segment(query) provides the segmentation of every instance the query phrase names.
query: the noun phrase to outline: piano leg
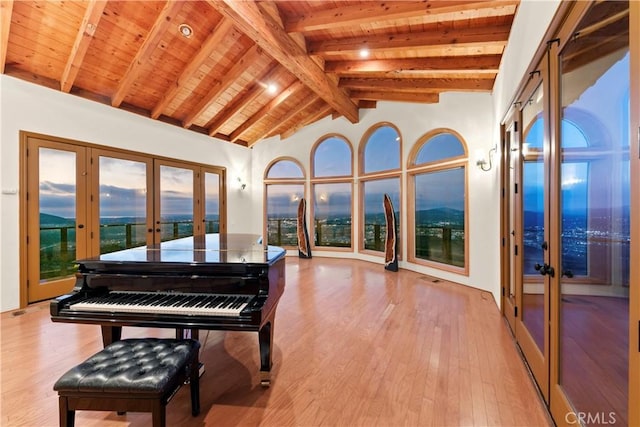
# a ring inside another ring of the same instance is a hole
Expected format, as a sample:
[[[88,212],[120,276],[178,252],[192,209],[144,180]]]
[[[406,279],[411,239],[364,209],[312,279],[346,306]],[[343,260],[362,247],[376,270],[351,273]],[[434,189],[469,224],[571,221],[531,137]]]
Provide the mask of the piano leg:
[[[270,372],[272,365],[272,357],[271,350],[273,342],[273,315],[263,326],[259,331],[259,341],[261,365],[260,376],[261,385],[264,387],[270,387]]]
[[[122,326],[105,326],[101,326],[102,332],[103,346],[105,347],[110,344],[121,339],[122,333]]]
[[[197,329],[192,329],[176,328],[176,339],[190,339],[199,340],[199,330]]]

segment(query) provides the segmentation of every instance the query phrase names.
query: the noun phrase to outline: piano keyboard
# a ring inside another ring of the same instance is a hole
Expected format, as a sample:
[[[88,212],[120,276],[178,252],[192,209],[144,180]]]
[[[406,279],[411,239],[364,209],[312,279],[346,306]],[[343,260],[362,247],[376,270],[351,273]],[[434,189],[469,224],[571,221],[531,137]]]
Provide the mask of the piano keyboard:
[[[69,306],[70,310],[100,312],[123,313],[140,313],[215,316],[239,316],[240,312],[245,308],[251,299],[251,295],[210,294],[196,293],[156,292],[113,291],[102,297],[92,297]]]

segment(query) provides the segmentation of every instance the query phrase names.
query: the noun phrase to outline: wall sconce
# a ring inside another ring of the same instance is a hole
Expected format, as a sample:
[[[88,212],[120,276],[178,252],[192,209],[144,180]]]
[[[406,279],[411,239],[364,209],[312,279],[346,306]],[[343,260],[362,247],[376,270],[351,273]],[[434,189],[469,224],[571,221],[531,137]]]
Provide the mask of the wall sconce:
[[[240,191],[241,190],[245,190],[246,188],[246,182],[245,184],[239,176],[237,179]]]
[[[493,156],[497,151],[497,146],[495,146],[489,150],[488,155],[488,161],[480,150],[476,152],[476,165],[483,171],[491,171],[493,164]]]

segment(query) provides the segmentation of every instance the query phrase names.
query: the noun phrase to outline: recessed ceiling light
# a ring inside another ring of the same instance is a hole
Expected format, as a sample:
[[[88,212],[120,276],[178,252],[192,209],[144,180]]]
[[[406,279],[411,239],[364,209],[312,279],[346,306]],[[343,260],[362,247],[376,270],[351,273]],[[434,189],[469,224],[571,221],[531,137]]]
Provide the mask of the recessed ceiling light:
[[[267,90],[270,94],[274,94],[277,92],[278,88],[276,84],[272,83],[271,83],[267,85]]]
[[[179,31],[182,36],[186,38],[190,38],[191,37],[193,33],[193,29],[187,24],[183,23],[178,26]]]
[[[370,51],[366,48],[362,48],[359,52],[360,57],[363,58],[368,58],[370,54]]]

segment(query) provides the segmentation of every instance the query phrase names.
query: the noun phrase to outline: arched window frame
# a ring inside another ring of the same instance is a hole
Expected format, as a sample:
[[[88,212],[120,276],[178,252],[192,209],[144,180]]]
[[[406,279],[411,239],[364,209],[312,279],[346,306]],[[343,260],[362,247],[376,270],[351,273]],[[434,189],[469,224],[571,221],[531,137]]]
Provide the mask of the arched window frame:
[[[287,185],[296,186],[302,186],[302,193],[304,198],[308,201],[306,185],[306,177],[305,168],[296,158],[284,156],[273,159],[265,169],[263,177],[263,231],[264,241],[270,244],[281,243],[281,239],[277,242],[269,242],[268,194],[270,186],[283,186]],[[291,177],[267,178],[273,166],[282,161],[287,161],[292,162],[297,165],[302,173],[302,177]],[[284,244],[279,244],[276,246],[281,246],[287,249],[293,249],[297,248],[297,235],[295,227],[292,234],[295,236],[295,244],[287,242]],[[283,236],[278,235],[280,239]],[[293,222],[297,225],[297,222]]]
[[[463,137],[453,129],[445,128],[438,128],[428,132],[419,138],[410,151],[407,163],[407,211],[408,261],[417,264],[466,276],[469,276],[469,242],[470,238],[469,223],[469,214],[468,167],[468,146]],[[416,257],[416,240],[415,236],[416,218],[415,212],[416,207],[415,192],[416,188],[415,181],[417,176],[428,173],[458,169],[462,168],[464,172],[464,248],[464,266],[460,267],[454,265]],[[464,154],[436,161],[416,164],[416,160],[421,150],[433,137],[444,133],[449,133],[455,136],[463,147]]]
[[[402,135],[397,126],[389,122],[381,122],[373,125],[365,132],[361,139],[358,149],[358,191],[359,195],[358,200],[358,210],[360,226],[358,228],[358,251],[365,254],[384,257],[384,249],[379,250],[367,249],[365,240],[367,231],[367,226],[365,218],[365,186],[367,182],[372,182],[398,178],[399,183],[399,201],[398,206],[394,206],[395,210],[400,213],[395,217],[398,224],[397,236],[398,246],[397,250],[398,259],[402,259],[402,233],[403,223],[402,219],[403,213],[402,204],[403,196],[402,169],[403,150]],[[367,145],[370,141],[371,136],[378,130],[384,127],[388,127],[393,129],[399,137],[397,145],[398,153],[398,167],[386,170],[365,173],[365,156]],[[380,238],[383,245],[384,243],[384,233],[382,230]],[[382,199],[380,203],[382,207]]]
[[[310,153],[310,165],[311,173],[310,186],[310,203],[308,204],[311,220],[309,229],[312,230],[313,235],[312,239],[312,247],[317,250],[325,250],[351,252],[353,251],[354,217],[353,219],[354,205],[354,188],[353,184],[354,180],[354,165],[353,146],[349,139],[342,135],[334,133],[324,135],[317,140],[312,147]],[[351,195],[351,204],[350,206],[351,220],[349,236],[349,246],[340,246],[318,245],[317,242],[318,234],[316,216],[316,201],[315,192],[316,186],[323,185],[330,185],[332,184],[349,184]],[[350,155],[350,174],[324,177],[316,177],[315,162],[317,150],[324,142],[332,138],[337,138],[343,140],[349,149]]]

